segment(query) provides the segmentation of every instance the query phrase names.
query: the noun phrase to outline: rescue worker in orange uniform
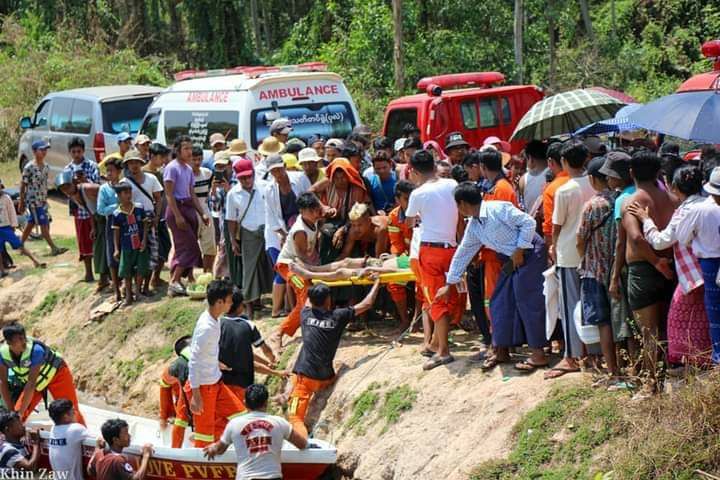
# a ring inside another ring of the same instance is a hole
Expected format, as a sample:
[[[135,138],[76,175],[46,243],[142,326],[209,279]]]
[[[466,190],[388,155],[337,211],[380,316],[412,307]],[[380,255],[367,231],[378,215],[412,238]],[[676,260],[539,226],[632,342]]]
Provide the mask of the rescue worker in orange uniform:
[[[356,316],[364,313],[372,307],[378,294],[380,281],[377,275],[371,290],[363,300],[354,306],[333,309],[330,287],[324,284],[313,285],[308,291],[308,300],[301,312],[301,327],[303,342],[298,358],[293,369],[293,387],[289,397],[288,412],[288,419],[295,430],[308,439],[308,431],[304,421],[312,398],[315,393],[331,385],[336,380],[336,373],[333,366],[333,361],[343,333],[346,327]]]
[[[166,429],[169,419],[173,418],[171,448],[181,448],[184,440],[185,429],[190,426],[191,418],[186,395],[183,389],[188,377],[188,364],[190,356],[190,346],[191,336],[183,336],[175,342],[174,348],[177,358],[164,369],[160,381],[160,419],[161,429]]]
[[[0,348],[0,393],[5,404],[16,411],[24,422],[43,398],[46,392],[50,393],[55,400],[63,398],[72,402],[75,409],[77,422],[85,425],[85,421],[79,409],[78,399],[72,375],[66,363],[58,353],[43,343],[26,335],[24,327],[17,323],[12,323],[3,327],[2,331],[5,342]],[[23,384],[23,390],[16,402],[13,401],[10,391],[8,378],[10,369],[14,376],[14,381]]]
[[[188,362],[188,381],[184,387],[185,391],[190,397],[190,410],[193,416],[194,432],[194,447],[202,448],[219,440],[228,421],[244,412],[243,402],[222,382],[222,373],[220,369],[219,348],[221,333],[220,318],[228,312],[232,304],[232,296],[234,285],[227,279],[211,281],[207,288],[207,310],[202,313],[195,326],[190,347],[190,358]]]
[[[300,313],[307,299],[307,292],[310,282],[304,280],[290,271],[289,265],[298,260],[309,265],[317,265],[319,261],[319,231],[318,222],[323,214],[321,203],[315,193],[307,192],[298,196],[297,205],[300,215],[291,228],[284,242],[275,267],[277,271],[294,291],[296,299],[294,308],[278,328],[271,335],[268,342],[276,354],[282,347],[283,336],[293,336],[300,325],[301,319]]]
[[[402,180],[396,184],[395,196],[398,204],[388,215],[388,232],[391,255],[409,257],[413,234],[413,229],[406,224],[405,210],[407,207],[410,195],[415,185],[408,181]],[[407,307],[407,289],[405,284],[388,284],[387,289],[397,309],[400,320],[399,330],[403,331],[411,325]],[[423,302],[423,293],[417,272],[416,274],[415,288],[416,292],[416,312],[421,309]],[[410,267],[412,270],[412,260],[410,260]]]
[[[482,175],[485,179],[481,188],[484,192],[483,201],[504,201],[512,203],[515,207],[519,207],[516,193],[512,185],[505,176],[502,169],[502,157],[500,152],[492,146],[485,146],[479,154],[479,167]],[[484,264],[484,305],[488,319],[490,318],[489,305],[503,266],[493,250],[483,247],[480,252],[480,259]]]

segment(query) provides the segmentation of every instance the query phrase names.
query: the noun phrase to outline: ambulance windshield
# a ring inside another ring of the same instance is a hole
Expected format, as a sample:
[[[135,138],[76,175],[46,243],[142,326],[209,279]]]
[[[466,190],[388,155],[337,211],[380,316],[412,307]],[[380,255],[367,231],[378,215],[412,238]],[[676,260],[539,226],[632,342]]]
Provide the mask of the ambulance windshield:
[[[290,134],[290,138],[299,138],[306,142],[309,137],[316,135],[327,138],[345,138],[356,124],[352,109],[348,102],[339,102],[335,103],[325,103],[285,106],[279,106],[277,112],[270,108],[252,111],[252,145],[255,149],[264,139],[270,135],[269,128],[274,119],[283,117],[289,119],[293,129]]]
[[[171,143],[178,135],[190,135],[194,145],[210,150],[209,136],[217,132],[222,133],[227,139],[234,139],[238,137],[239,115],[237,111],[200,110],[174,111],[165,111],[165,138]]]

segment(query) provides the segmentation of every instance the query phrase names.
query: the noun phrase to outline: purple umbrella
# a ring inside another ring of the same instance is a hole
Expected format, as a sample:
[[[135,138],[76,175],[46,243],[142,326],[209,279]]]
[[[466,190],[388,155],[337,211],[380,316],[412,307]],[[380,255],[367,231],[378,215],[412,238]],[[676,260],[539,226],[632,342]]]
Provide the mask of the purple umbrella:
[[[629,121],[645,129],[689,140],[716,144],[720,142],[720,91],[716,90],[697,91],[677,93],[663,97],[645,105],[628,115]]]

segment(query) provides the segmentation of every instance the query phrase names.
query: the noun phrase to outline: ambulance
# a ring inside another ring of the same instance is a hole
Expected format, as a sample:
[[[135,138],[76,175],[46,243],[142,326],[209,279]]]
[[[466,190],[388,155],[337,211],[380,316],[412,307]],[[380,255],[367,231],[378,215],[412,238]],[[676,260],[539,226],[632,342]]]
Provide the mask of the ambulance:
[[[217,132],[222,133],[228,141],[238,138],[245,140],[251,149],[255,149],[269,133],[270,124],[277,118],[289,118],[293,128],[290,136],[305,140],[314,135],[345,138],[360,121],[356,107],[340,76],[328,71],[325,63],[313,62],[298,65],[280,66],[238,67],[228,69],[204,71],[192,70],[181,71],[175,75],[176,82],[160,94],[150,106],[143,121],[141,131],[155,141],[170,145],[178,135],[189,135],[195,145],[210,150],[209,136]]]

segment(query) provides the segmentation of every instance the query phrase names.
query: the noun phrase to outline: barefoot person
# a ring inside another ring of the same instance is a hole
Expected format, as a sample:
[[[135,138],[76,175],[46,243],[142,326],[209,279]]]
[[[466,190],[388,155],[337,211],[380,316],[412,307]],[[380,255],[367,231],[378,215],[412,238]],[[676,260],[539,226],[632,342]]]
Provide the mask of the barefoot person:
[[[294,430],[300,434],[304,439],[308,439],[308,432],[304,421],[314,394],[332,384],[336,378],[333,361],[343,333],[347,324],[351,322],[355,316],[364,313],[372,307],[378,294],[380,282],[377,276],[372,288],[366,297],[355,306],[333,309],[331,292],[329,287],[323,284],[313,285],[308,292],[308,300],[301,312],[301,323],[303,342],[298,358],[293,369],[293,385],[288,404],[288,418]]]
[[[216,441],[222,433],[229,420],[243,412],[244,408],[241,401],[235,395],[222,381],[222,373],[220,369],[219,350],[221,331],[220,320],[229,310],[232,304],[233,284],[228,280],[214,280],[208,285],[207,292],[208,309],[200,315],[194,330],[190,350],[188,381],[185,387],[186,393],[191,393],[190,406],[195,427],[194,440],[195,447],[202,448]]]
[[[640,221],[628,211],[628,206],[636,202],[640,208],[648,208],[649,215],[659,230],[663,230],[668,225],[678,203],[677,198],[658,186],[658,175],[660,171],[660,159],[652,152],[641,151],[633,155],[630,164],[630,172],[637,189],[622,208],[622,224],[627,234],[626,257],[628,272],[628,300],[635,319],[641,330],[643,353],[643,370],[645,381],[641,396],[645,396],[657,392],[657,366],[661,336],[660,323],[667,313],[670,300],[674,289],[673,274],[670,264],[672,249],[667,249],[656,252],[644,237]]]
[[[483,202],[481,189],[467,181],[456,188],[454,196],[461,214],[470,218],[462,242],[453,256],[445,285],[437,291],[436,299],[443,299],[456,289],[468,264],[482,247],[486,246],[496,252],[503,266],[490,306],[493,333],[492,337],[495,353],[482,364],[484,369],[492,368],[499,363],[506,363],[510,361],[509,349],[527,343],[532,352],[529,359],[515,365],[516,369],[528,373],[549,363],[542,349],[548,344],[545,337],[545,304],[540,286],[543,280],[542,273],[547,264],[543,240],[535,232],[536,224],[534,219],[508,202],[498,201]]]
[[[38,261],[38,260],[24,245],[20,238],[16,235],[14,230],[18,225],[18,220],[14,205],[11,198],[4,191],[4,185],[0,179],[0,251],[7,242],[13,249],[18,250],[32,261],[35,268],[43,268],[47,265]],[[0,262],[0,278],[6,277],[7,273],[2,262]]]
[[[281,454],[284,440],[288,441],[299,449],[304,449],[307,445],[307,440],[283,418],[266,413],[268,402],[268,392],[265,386],[257,384],[252,384],[246,389],[244,400],[249,412],[231,421],[227,426],[220,440],[203,449],[204,455],[210,460],[226,452],[230,445],[234,446],[237,462],[236,479],[282,479],[282,471]]]

